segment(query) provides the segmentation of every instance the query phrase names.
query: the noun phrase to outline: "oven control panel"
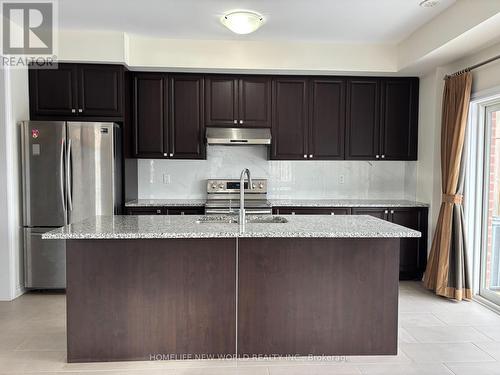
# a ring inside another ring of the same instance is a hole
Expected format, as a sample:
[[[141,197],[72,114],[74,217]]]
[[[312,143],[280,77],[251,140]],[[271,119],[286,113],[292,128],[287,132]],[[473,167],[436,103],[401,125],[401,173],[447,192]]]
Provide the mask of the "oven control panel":
[[[207,182],[207,193],[234,193],[240,191],[240,180],[234,179],[225,180],[217,179],[208,179]],[[251,189],[248,184],[248,180],[245,180],[244,184],[244,188],[245,192],[254,193],[267,193],[267,179],[252,179],[252,184]]]

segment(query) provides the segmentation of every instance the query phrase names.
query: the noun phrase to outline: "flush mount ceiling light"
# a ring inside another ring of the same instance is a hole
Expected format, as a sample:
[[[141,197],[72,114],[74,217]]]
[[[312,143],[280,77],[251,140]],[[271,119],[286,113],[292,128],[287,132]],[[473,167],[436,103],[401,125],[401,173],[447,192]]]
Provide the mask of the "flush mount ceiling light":
[[[247,11],[234,11],[224,15],[221,19],[221,23],[234,33],[241,34],[248,34],[253,32],[257,30],[264,22],[263,16],[255,12]]]
[[[439,4],[440,0],[424,0],[419,3],[419,5],[422,7],[427,8],[431,8]]]

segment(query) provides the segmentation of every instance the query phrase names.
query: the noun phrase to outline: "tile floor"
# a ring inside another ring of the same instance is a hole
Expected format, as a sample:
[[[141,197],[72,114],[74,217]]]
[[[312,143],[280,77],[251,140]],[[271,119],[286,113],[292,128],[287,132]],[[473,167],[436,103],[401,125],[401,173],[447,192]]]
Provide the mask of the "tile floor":
[[[416,282],[403,282],[400,286],[400,348],[398,356],[351,357],[312,361],[304,358],[294,360],[186,361],[161,361],[67,364],[65,360],[65,295],[39,294],[28,294],[12,302],[0,302],[0,374],[32,374],[127,375],[226,375],[230,374],[247,375],[291,375],[300,374],[321,375],[325,374],[442,375],[485,375],[500,374],[500,316],[476,303],[457,303],[436,297]]]

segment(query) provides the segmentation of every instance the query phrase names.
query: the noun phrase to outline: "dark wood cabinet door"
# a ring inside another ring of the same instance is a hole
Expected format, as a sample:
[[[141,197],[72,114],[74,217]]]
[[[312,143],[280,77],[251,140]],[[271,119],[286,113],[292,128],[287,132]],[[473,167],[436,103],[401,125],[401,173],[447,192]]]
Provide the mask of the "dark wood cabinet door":
[[[238,126],[249,127],[271,127],[271,79],[267,77],[257,76],[247,76],[249,77],[244,77],[239,80],[238,89],[239,94],[238,99],[239,106]]]
[[[397,350],[398,309],[397,304],[398,289],[397,270],[397,239],[367,238],[350,239],[346,238],[274,238],[270,239],[240,238],[238,242],[238,319],[238,356],[253,355],[309,355],[395,354]]]
[[[214,76],[205,76],[205,83],[206,91],[205,95],[206,103],[206,125],[211,126],[220,126],[224,127],[237,125],[238,120],[238,105],[237,100],[238,92],[237,88],[238,84],[238,79],[234,76]]]
[[[68,241],[67,249],[68,271],[67,312],[68,362],[81,362],[139,360],[151,361],[151,355],[165,356],[175,359],[187,358],[187,354],[194,358],[228,356],[234,355],[236,347],[236,239],[227,238],[197,239],[175,239]]]
[[[74,64],[66,64],[60,63],[57,69],[29,69],[30,108],[31,119],[35,120],[40,116],[62,116],[69,117],[77,115],[77,66]]]
[[[275,78],[273,81],[273,91],[272,96],[273,100],[272,109],[273,113],[272,136],[272,158],[286,160],[305,160],[308,154],[307,150],[308,108],[307,78]]]
[[[346,125],[346,160],[364,160],[377,159],[376,155],[380,155],[380,118],[379,114],[380,110],[380,81],[377,79],[348,79],[347,96]]]
[[[168,122],[167,115],[168,101],[167,76],[163,74],[149,73],[142,73],[134,75],[133,88],[133,109],[134,139],[134,153],[136,157],[143,157],[162,158],[168,156],[167,151],[169,137],[167,129]]]
[[[170,138],[169,157],[184,159],[203,159],[205,156],[204,133],[204,81],[203,76],[179,75],[174,75],[169,78],[170,84],[170,119],[169,123],[170,129]]]
[[[392,222],[422,232],[422,238],[402,238],[400,248],[400,279],[415,279],[420,280],[425,269],[427,254],[427,220],[426,209],[412,208],[396,208],[390,209],[391,219]]]
[[[127,206],[126,211],[128,215],[163,215],[167,214],[166,209],[162,207],[128,207]]]
[[[382,102],[381,125],[382,148],[381,152],[384,159],[389,160],[417,160],[418,120],[418,78],[403,78],[401,79],[388,79],[383,81],[382,88]]]
[[[389,214],[389,210],[384,208],[364,208],[366,207],[360,208],[355,208],[352,208],[352,214],[355,215],[366,215],[373,216],[380,219],[385,220],[390,220]]]
[[[112,117],[123,117],[123,67],[118,65],[87,64],[83,64],[78,66],[78,86],[79,90],[78,99],[78,115],[89,116]]]
[[[310,120],[309,143],[309,158],[317,159],[336,160],[344,159],[345,112],[345,81],[341,79],[326,79],[313,79],[310,83]]]
[[[275,214],[290,215],[295,215],[293,214],[302,215],[350,215],[350,208],[330,207],[278,207]]]
[[[203,215],[204,213],[204,207],[199,206],[201,207],[167,207],[168,215]]]

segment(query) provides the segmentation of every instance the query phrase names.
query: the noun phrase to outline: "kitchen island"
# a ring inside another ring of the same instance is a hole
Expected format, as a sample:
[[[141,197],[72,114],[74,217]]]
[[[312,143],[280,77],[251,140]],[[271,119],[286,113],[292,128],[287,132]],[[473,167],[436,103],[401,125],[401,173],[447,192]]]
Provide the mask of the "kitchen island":
[[[421,236],[419,232],[369,216],[302,216],[286,215],[286,222],[247,223],[243,232],[238,224],[226,222],[204,223],[201,216],[102,216],[44,234],[44,239],[63,239],[67,241],[67,329],[69,362],[164,359],[307,355],[377,355],[397,353],[399,244],[401,238]]]

